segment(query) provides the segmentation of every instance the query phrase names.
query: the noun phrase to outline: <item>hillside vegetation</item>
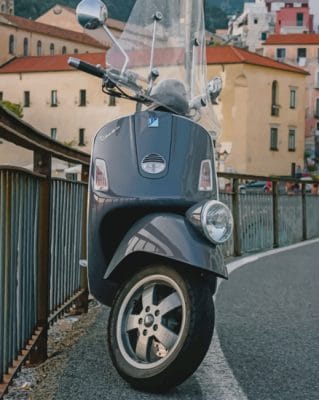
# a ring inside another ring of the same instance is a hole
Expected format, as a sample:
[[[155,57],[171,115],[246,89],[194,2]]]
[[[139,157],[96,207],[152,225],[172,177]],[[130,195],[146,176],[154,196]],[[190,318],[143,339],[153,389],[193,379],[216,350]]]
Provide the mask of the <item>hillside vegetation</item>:
[[[227,27],[227,15],[233,12],[241,11],[244,0],[205,0],[205,6],[206,28],[211,31],[213,31],[218,28],[222,28]],[[58,3],[75,9],[79,1],[80,0],[15,0],[15,14],[27,18],[35,19],[53,6]],[[136,0],[105,0],[109,10],[109,14],[111,18],[118,19],[124,21],[126,21],[129,15],[130,11]]]

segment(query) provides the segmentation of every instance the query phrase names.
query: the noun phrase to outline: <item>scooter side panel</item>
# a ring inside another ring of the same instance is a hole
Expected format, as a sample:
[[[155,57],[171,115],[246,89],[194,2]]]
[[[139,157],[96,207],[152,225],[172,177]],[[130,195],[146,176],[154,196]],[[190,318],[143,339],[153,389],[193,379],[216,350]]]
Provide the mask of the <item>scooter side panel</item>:
[[[205,159],[214,159],[214,153],[211,138],[207,132],[197,124],[187,118],[160,111],[144,111],[111,122],[104,126],[96,135],[92,151],[91,166],[89,185],[88,240],[88,263],[89,283],[92,294],[96,297],[108,290],[105,284],[110,280],[103,279],[105,271],[127,231],[133,226],[129,221],[125,227],[125,218],[121,218],[120,210],[130,210],[133,216],[137,209],[153,210],[145,214],[178,212],[180,215],[197,202],[217,198],[217,184],[213,172],[213,186],[212,191],[202,192],[198,190],[201,161]],[[150,153],[160,154],[166,160],[166,168],[161,174],[153,175],[142,172],[141,165],[142,160]],[[97,158],[104,160],[106,165],[109,187],[108,191],[94,191],[94,163]],[[217,254],[220,250],[204,250],[197,244],[198,254],[202,251],[207,255],[190,258],[188,263],[203,268],[207,265],[211,265],[207,260]],[[116,219],[110,222],[109,217],[118,209],[118,217],[124,221],[121,237],[115,247],[109,245],[114,237],[114,225],[118,224]],[[181,224],[180,232],[181,240],[183,235],[191,237]],[[199,242],[206,243],[206,239],[195,231]],[[187,258],[180,256],[181,262],[187,262]],[[170,243],[175,241],[173,237],[168,236]],[[189,246],[185,243],[185,253]],[[212,265],[218,264],[215,260]],[[140,220],[140,215],[135,221]]]
[[[204,239],[189,223],[184,217],[174,214],[152,214],[146,216],[140,220],[131,228],[123,239],[107,268],[104,279],[109,278],[118,265],[129,255],[135,252],[142,252],[160,256],[176,261],[188,264],[192,267],[199,268],[210,271],[219,276],[227,279],[228,276],[222,253],[219,247],[213,245]]]

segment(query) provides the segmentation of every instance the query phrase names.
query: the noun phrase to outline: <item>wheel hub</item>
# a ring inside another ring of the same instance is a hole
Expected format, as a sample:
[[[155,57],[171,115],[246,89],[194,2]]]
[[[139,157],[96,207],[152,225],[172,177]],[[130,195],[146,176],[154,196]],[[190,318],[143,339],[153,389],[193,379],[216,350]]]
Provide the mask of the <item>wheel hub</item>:
[[[154,321],[155,320],[153,315],[152,314],[148,314],[145,316],[144,323],[145,327],[151,327],[153,325]]]

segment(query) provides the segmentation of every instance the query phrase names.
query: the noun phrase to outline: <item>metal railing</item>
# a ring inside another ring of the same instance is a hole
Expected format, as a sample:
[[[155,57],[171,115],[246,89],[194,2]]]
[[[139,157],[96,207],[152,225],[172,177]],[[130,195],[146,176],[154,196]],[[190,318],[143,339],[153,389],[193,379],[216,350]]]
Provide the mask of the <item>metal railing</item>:
[[[51,202],[50,241],[50,296],[49,309],[51,314],[58,310],[72,294],[76,293],[80,286],[80,274],[79,261],[82,251],[81,247],[83,235],[83,224],[86,212],[85,208],[86,196],[86,185],[79,183],[57,179],[52,180]]]
[[[88,295],[86,271],[80,271],[79,260],[85,257],[87,184],[89,160],[89,155],[67,147],[47,137],[0,107],[0,137],[34,152],[34,171],[0,165],[0,398],[2,398],[16,372],[25,361],[36,364],[47,359],[47,334],[49,326],[75,302],[81,311],[87,311]],[[51,163],[52,157],[82,165],[82,183],[51,178]]]
[[[312,238],[319,237],[319,195],[310,193],[307,189],[313,185],[318,185],[318,181],[307,181],[291,178],[267,177],[248,175],[220,173],[219,178],[227,180],[230,190],[221,192],[220,199],[232,209],[234,220],[234,233],[232,239],[223,246],[223,251],[226,256],[239,256],[246,253],[255,252],[291,244]],[[241,183],[248,180],[264,181],[265,187],[243,190]],[[296,191],[286,190],[286,186],[295,184]],[[271,190],[267,192],[266,182],[271,182]]]
[[[0,376],[5,373],[10,362],[18,358],[20,349],[25,347],[26,339],[32,337],[37,321],[36,305],[37,301],[37,252],[39,197],[39,178],[19,171],[9,170],[0,170],[0,286],[1,290],[0,299],[0,339],[1,353]]]

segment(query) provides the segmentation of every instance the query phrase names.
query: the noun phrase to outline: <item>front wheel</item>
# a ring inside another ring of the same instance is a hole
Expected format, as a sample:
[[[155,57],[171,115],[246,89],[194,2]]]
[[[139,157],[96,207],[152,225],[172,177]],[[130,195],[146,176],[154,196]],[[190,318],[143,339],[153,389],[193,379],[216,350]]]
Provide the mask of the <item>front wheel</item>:
[[[108,343],[111,356],[114,365],[123,378],[136,388],[149,391],[164,391],[181,383],[189,377],[197,368],[206,354],[212,338],[214,323],[214,310],[212,296],[208,282],[198,272],[178,271],[171,266],[161,265],[155,265],[143,269],[124,285],[116,297],[111,311],[108,328]]]

